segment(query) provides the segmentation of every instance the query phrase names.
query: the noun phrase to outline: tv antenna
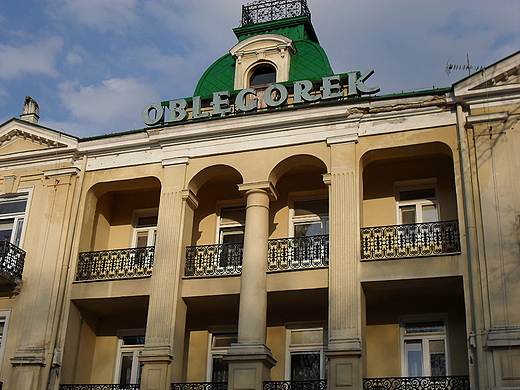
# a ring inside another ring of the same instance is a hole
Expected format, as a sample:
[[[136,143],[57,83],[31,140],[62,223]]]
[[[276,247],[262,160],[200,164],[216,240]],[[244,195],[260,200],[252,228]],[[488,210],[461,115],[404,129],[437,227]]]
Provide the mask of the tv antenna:
[[[470,65],[469,54],[466,54],[467,64],[465,65],[458,65],[450,63],[450,59],[446,64],[446,72],[448,76],[452,70],[468,70],[468,75],[470,75],[472,69],[473,70],[477,71],[485,68],[482,66],[474,66]]]

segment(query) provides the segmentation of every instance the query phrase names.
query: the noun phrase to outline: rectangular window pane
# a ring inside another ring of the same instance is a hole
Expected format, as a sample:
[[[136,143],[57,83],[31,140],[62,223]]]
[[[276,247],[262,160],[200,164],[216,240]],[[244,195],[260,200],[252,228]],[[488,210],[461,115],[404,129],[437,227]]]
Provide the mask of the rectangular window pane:
[[[406,350],[407,364],[408,376],[423,376],[423,360],[422,341],[409,341],[405,343]]]
[[[429,343],[430,360],[431,372],[431,376],[446,376],[446,363],[445,344],[444,340],[430,340]]]
[[[399,192],[400,198],[401,201],[414,200],[419,200],[424,199],[435,198],[435,189],[433,188],[428,188],[426,189],[411,190],[405,191],[401,191]]]
[[[132,365],[133,361],[133,354],[131,353],[126,353],[121,355],[121,367],[120,380],[119,384],[124,385],[131,384]]]
[[[228,362],[224,361],[222,357],[214,357],[213,359],[212,376],[212,381],[213,383],[224,382],[228,383],[228,369],[229,371]]]
[[[444,321],[431,321],[429,322],[422,322],[406,323],[405,328],[406,334],[412,334],[433,333],[444,333],[445,329],[444,328]]]
[[[320,380],[320,352],[304,352],[302,353],[295,353],[291,354],[291,380],[295,381]]]
[[[438,220],[437,216],[437,212],[436,205],[434,204],[429,204],[427,205],[422,205],[422,222],[426,223],[429,222],[435,222]]]
[[[14,219],[3,219],[5,220],[0,220],[0,241],[7,240],[5,239],[10,240],[13,228],[14,223]]]
[[[0,214],[4,214],[21,213],[25,212],[27,201],[28,200],[18,200],[16,201],[8,201],[0,202]]]
[[[131,335],[127,336],[123,336],[123,345],[127,346],[130,345],[144,345],[145,343],[145,336],[143,335],[135,335],[129,336]]]
[[[411,206],[402,206],[400,207],[401,217],[402,221],[400,222],[403,224],[415,224],[416,222],[416,209],[415,205]]]
[[[316,200],[302,201],[294,202],[294,215],[297,216],[328,215],[328,199],[321,200]]]
[[[138,232],[137,235],[137,239],[136,246],[139,247],[146,247],[148,244],[148,231],[143,231],[145,232]]]
[[[323,234],[322,225],[321,221],[317,221],[315,222],[303,223],[299,223],[294,225],[294,236],[297,237],[307,237],[312,236],[319,235]]]

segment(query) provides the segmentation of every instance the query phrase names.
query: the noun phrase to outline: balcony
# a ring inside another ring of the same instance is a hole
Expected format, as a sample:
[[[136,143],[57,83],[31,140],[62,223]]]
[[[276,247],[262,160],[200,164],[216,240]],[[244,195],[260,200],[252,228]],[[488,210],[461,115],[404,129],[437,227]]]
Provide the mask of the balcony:
[[[402,225],[361,228],[361,260],[372,260],[402,258],[418,257],[453,254],[457,254],[461,252],[458,220],[448,221]]]
[[[307,269],[327,267],[329,259],[329,235],[324,235],[314,236],[277,239],[268,240],[268,272]],[[194,246],[187,246],[186,253],[185,276],[192,277],[199,277],[229,275],[237,275],[242,272],[243,244],[239,243],[225,244]]]
[[[265,381],[263,385],[263,390],[327,390],[327,380],[309,380],[307,381]]]
[[[61,390],[140,390],[140,384],[128,384],[124,385],[116,384],[61,384],[59,388]]]
[[[228,386],[227,382],[196,382],[192,383],[171,383],[171,390],[227,390]]]
[[[24,265],[24,261],[26,253],[21,249],[7,240],[0,241],[0,295],[4,292],[11,292],[19,286],[22,278],[22,274]]]
[[[280,271],[304,269],[327,267],[329,262],[329,235],[318,235],[316,236],[301,237],[278,239],[272,239],[268,241],[268,271]]]
[[[154,257],[154,246],[144,247],[110,250],[87,252],[80,253],[76,276],[76,281],[110,280],[131,278],[151,276],[152,272]]]
[[[469,376],[448,376],[444,377],[404,377],[382,378],[364,378],[363,385],[364,390],[470,390],[470,385]]]
[[[205,245],[199,246],[187,246],[186,253],[185,276],[192,276],[199,277],[206,276],[235,275],[240,274],[242,269],[243,244],[239,243],[234,243],[230,244]]]

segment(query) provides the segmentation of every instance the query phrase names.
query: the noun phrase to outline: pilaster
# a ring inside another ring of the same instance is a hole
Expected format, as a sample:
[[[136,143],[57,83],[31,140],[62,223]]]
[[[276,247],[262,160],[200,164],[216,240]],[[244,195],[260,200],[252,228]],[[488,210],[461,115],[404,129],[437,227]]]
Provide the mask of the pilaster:
[[[181,359],[182,355],[177,352],[183,349],[183,345],[174,345],[174,341],[182,344],[183,340],[175,337],[175,331],[181,331],[175,326],[181,323],[185,323],[185,318],[179,320],[178,315],[185,315],[185,310],[178,310],[181,300],[179,291],[182,274],[182,235],[186,208],[196,205],[196,198],[191,194],[183,190],[183,184],[180,180],[185,177],[184,172],[187,164],[169,164],[163,169],[164,177],[158,215],[158,223],[153,272],[151,283],[151,290],[147,324],[145,346],[138,360],[143,364],[142,373],[141,389],[150,390],[169,390],[172,379],[172,363],[174,358]]]
[[[361,362],[362,348],[362,327],[363,309],[361,291],[358,273],[359,261],[359,195],[360,191],[355,141],[330,145],[332,158],[331,173],[324,175],[324,181],[329,187],[330,249],[329,274],[329,339],[326,354],[329,360],[328,389],[347,389],[362,388],[362,366]]]

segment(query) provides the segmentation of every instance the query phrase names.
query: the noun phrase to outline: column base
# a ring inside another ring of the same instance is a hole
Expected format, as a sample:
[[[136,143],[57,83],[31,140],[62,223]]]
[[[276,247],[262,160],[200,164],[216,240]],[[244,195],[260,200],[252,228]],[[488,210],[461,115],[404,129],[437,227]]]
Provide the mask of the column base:
[[[270,370],[276,364],[276,360],[272,356],[270,349],[262,344],[252,344],[239,343],[231,345],[223,359],[229,363],[229,369],[228,390],[262,390],[264,381],[270,380]]]
[[[363,380],[361,359],[361,355],[360,351],[352,350],[335,351],[326,351],[325,354],[329,360],[328,369],[328,379],[327,386],[328,390],[338,390],[363,389]]]
[[[171,348],[167,346],[163,346],[159,347],[144,348],[139,357],[139,362],[143,365],[142,369],[141,386],[141,390],[169,390],[171,386],[171,364],[173,360],[171,353]]]

